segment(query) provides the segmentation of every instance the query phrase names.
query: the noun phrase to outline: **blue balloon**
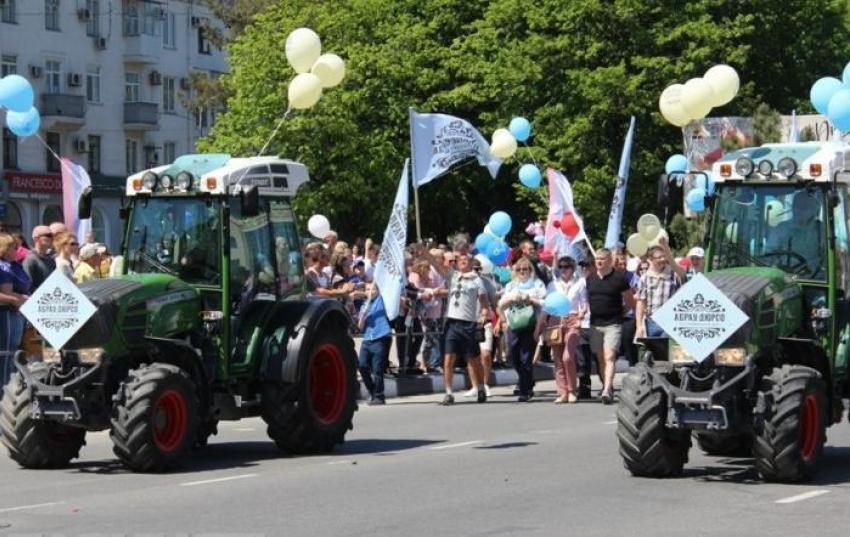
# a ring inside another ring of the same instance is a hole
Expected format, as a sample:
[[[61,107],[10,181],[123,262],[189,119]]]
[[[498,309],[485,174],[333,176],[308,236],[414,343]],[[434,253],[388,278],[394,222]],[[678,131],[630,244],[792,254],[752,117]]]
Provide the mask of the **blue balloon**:
[[[494,239],[487,247],[486,255],[490,261],[496,265],[502,265],[508,258],[510,250],[507,244],[502,239]]]
[[[537,166],[530,164],[524,164],[519,171],[519,177],[522,184],[527,187],[532,188],[536,188],[540,186],[541,182],[541,173]]]
[[[545,312],[552,316],[561,317],[568,315],[571,310],[571,306],[570,301],[566,294],[559,292],[551,292],[545,298],[543,308]]]
[[[33,107],[34,101],[34,96],[33,89],[29,81],[25,78],[19,75],[9,75],[0,79],[0,106],[4,107],[11,111],[22,113],[26,112]]]
[[[673,174],[677,172],[684,172],[688,171],[688,161],[685,155],[677,154],[669,157],[665,165],[665,173],[668,175]]]
[[[686,197],[686,201],[688,208],[695,212],[700,212],[704,210],[705,206],[704,199],[706,195],[706,191],[700,188],[695,188],[688,193]]]
[[[706,182],[706,187],[705,189],[708,195],[709,196],[713,196],[715,192],[716,184],[714,177],[712,172],[706,172],[708,178]]]
[[[6,116],[6,122],[8,127],[16,136],[23,137],[31,136],[38,131],[40,124],[40,116],[37,110],[33,106],[27,111],[22,113],[9,110]]]
[[[850,61],[845,67],[843,71],[842,77],[842,81],[845,88],[850,88]]]
[[[502,237],[506,236],[510,232],[512,225],[511,217],[506,213],[502,211],[498,211],[492,214],[488,222],[491,232],[497,236]]]
[[[478,252],[486,254],[489,244],[497,239],[493,235],[486,233],[481,233],[476,237],[475,242],[475,246]]]
[[[827,115],[829,119],[838,130],[846,132],[850,129],[850,89],[845,88],[838,91],[833,95],[829,102]]]
[[[509,130],[513,136],[517,139],[518,142],[526,142],[531,134],[531,125],[529,121],[523,117],[514,117],[509,124]]]
[[[534,237],[534,242],[539,245],[541,245],[545,243],[545,236],[543,235],[539,235]]]
[[[812,104],[817,111],[822,114],[828,114],[828,109],[829,103],[835,93],[844,87],[841,81],[833,77],[824,77],[815,82],[812,86],[810,92],[810,99]]]

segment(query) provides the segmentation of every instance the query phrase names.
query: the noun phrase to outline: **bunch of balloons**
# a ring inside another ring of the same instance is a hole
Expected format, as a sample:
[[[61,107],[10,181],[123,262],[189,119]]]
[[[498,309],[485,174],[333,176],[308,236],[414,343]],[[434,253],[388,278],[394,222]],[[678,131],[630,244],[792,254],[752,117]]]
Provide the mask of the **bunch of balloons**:
[[[633,255],[639,257],[645,254],[649,247],[659,245],[661,240],[668,240],[669,238],[666,232],[662,227],[659,219],[654,214],[644,214],[639,219],[637,223],[637,233],[631,235],[628,239],[626,245],[628,251]]]
[[[545,230],[543,224],[540,222],[532,222],[528,224],[525,230],[528,235],[532,236],[535,243],[540,245],[544,244],[545,240]]]
[[[9,75],[0,79],[0,107],[7,109],[6,122],[10,131],[17,136],[22,137],[31,136],[38,131],[40,124],[40,114],[34,106],[34,94],[33,89],[29,81],[20,75]]]
[[[323,215],[317,214],[310,217],[308,221],[308,231],[315,237],[322,240],[330,233],[331,227],[328,218]]]
[[[669,176],[679,177],[688,171],[689,164],[687,157],[681,154],[676,154],[668,158],[665,165],[665,173]]]
[[[702,78],[694,78],[683,84],[674,84],[666,88],[662,93],[659,99],[659,108],[664,118],[670,123],[676,126],[682,127],[691,121],[703,119],[714,107],[721,106],[728,103],[737,95],[740,85],[740,80],[736,70],[732,67],[724,64],[720,64],[710,68]]]
[[[485,255],[495,265],[502,265],[507,261],[510,254],[510,249],[504,238],[510,231],[512,227],[512,221],[510,217],[506,212],[498,211],[491,215],[487,225],[485,227],[483,232],[476,237],[475,244],[477,250]]]
[[[289,34],[286,40],[285,53],[290,64],[298,74],[289,84],[288,93],[289,104],[292,109],[308,109],[315,105],[321,98],[323,89],[334,87],[342,81],[345,75],[345,63],[340,57],[334,54],[321,54],[321,39],[313,30],[306,28],[298,28]]]
[[[553,222],[553,226],[557,229],[560,229],[565,236],[570,239],[574,239],[581,229],[577,219],[573,212],[566,212],[562,218]]]
[[[833,77],[825,77],[818,80],[812,85],[810,92],[811,103],[818,112],[826,115],[833,124],[839,131],[846,132],[850,131],[850,62],[845,66],[841,80]]]

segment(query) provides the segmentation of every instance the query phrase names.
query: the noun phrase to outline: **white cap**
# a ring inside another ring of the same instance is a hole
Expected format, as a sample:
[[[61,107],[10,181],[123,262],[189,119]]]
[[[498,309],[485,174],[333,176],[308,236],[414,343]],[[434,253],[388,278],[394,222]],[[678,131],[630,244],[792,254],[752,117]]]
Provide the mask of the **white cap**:
[[[89,259],[90,258],[105,251],[105,247],[102,252],[101,247],[97,244],[84,244],[79,251],[78,257],[83,260]]]
[[[704,258],[705,256],[705,252],[703,248],[699,247],[692,247],[688,252],[686,257],[695,257]]]
[[[486,255],[482,254],[476,254],[475,259],[479,261],[481,265],[482,269],[482,273],[486,275],[492,275],[494,270],[494,265]]]

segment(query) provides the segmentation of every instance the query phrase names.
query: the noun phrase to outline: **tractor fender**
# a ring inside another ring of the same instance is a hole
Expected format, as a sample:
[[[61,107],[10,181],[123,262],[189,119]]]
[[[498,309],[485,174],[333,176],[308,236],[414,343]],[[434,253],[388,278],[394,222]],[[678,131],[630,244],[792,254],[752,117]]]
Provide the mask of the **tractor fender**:
[[[784,359],[780,362],[791,365],[802,365],[816,370],[829,388],[827,392],[827,402],[828,408],[827,416],[832,416],[832,422],[840,421],[841,415],[835,416],[835,411],[840,413],[843,408],[840,399],[840,394],[834,391],[833,382],[833,372],[828,358],[822,346],[812,340],[784,338],[779,338],[778,342],[782,347]]]
[[[264,362],[262,376],[264,380],[276,382],[296,383],[302,380],[307,370],[308,355],[315,335],[321,330],[338,330],[347,335],[349,324],[349,316],[339,301],[331,299],[306,301],[283,301],[276,304],[273,312],[269,317],[264,330]],[[269,342],[274,342],[274,351],[269,346]]]
[[[195,383],[198,396],[203,404],[202,408],[206,408],[211,399],[211,385],[199,350],[186,340],[146,336],[146,340],[150,342],[157,350],[160,356],[156,357],[157,362],[166,363],[177,366],[185,371]]]

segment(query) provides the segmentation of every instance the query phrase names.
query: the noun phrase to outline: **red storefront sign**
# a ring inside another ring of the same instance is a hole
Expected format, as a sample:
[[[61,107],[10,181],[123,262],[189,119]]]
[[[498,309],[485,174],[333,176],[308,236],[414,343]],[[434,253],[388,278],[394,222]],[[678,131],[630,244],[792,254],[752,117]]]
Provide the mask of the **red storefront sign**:
[[[14,171],[5,171],[4,176],[10,192],[44,193],[45,194],[62,194],[62,182],[60,174],[30,173]]]

